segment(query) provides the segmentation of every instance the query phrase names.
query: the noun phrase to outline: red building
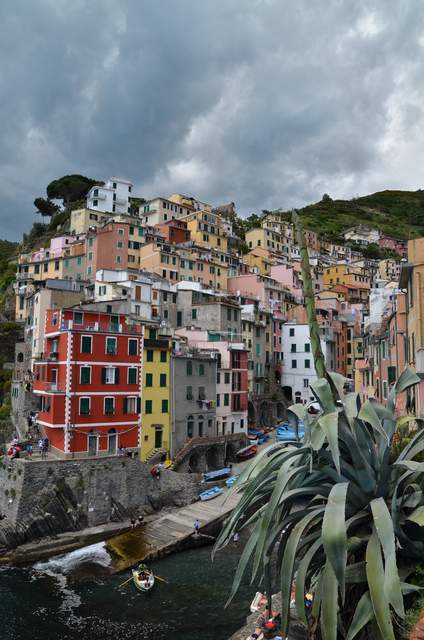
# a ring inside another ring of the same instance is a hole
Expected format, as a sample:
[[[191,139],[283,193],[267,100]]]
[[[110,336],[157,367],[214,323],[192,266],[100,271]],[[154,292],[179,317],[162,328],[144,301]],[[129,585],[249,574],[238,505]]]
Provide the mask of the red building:
[[[89,232],[86,239],[86,252],[87,278],[90,279],[94,278],[97,270],[104,269],[120,269],[124,270],[128,268],[129,229],[129,225],[125,223],[110,222],[101,227]]]
[[[39,423],[43,426],[54,452],[63,457],[109,455],[115,454],[120,446],[135,451],[141,446],[141,410],[144,326],[128,326],[126,315],[89,311],[79,308],[57,310],[47,310],[43,358],[34,364],[34,393],[40,397]]]
[[[381,248],[389,249],[395,252],[402,258],[408,258],[408,252],[407,241],[406,241],[388,236],[383,236],[379,239],[378,243]]]
[[[156,225],[156,228],[159,232],[166,240],[169,244],[177,244],[184,243],[189,241],[191,236],[190,232],[187,228],[187,223],[182,220],[173,219],[161,224]]]

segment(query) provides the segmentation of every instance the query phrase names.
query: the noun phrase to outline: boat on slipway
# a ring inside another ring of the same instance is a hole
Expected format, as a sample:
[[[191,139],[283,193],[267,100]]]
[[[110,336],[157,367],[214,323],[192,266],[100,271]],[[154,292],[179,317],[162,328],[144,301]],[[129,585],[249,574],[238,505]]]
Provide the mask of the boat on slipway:
[[[155,578],[153,572],[144,565],[140,565],[137,569],[132,569],[132,575],[133,581],[137,589],[143,592],[149,592],[154,586],[155,582]]]
[[[231,471],[232,471],[230,467],[226,467],[224,468],[203,473],[203,478],[205,482],[216,481],[221,480],[227,478],[231,475]]]
[[[217,497],[219,495],[223,493],[223,489],[221,487],[215,486],[207,490],[200,493],[199,497],[201,501],[205,501],[210,500]]]

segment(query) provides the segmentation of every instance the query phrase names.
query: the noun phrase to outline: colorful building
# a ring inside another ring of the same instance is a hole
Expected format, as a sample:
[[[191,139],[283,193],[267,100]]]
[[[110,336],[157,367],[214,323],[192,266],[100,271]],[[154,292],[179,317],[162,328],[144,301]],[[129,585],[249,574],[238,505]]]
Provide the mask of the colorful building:
[[[34,363],[34,393],[40,397],[39,416],[38,420],[49,440],[52,451],[60,457],[80,457],[116,454],[120,447],[136,452],[141,446],[141,417],[143,361],[143,326],[130,326],[126,315],[115,315],[94,310],[87,311],[82,307],[46,311],[45,342],[43,358]]]
[[[171,450],[171,341],[170,336],[162,334],[158,326],[150,326],[145,328],[144,347],[142,422],[142,433],[140,455],[143,462],[155,453],[160,452],[169,455]]]

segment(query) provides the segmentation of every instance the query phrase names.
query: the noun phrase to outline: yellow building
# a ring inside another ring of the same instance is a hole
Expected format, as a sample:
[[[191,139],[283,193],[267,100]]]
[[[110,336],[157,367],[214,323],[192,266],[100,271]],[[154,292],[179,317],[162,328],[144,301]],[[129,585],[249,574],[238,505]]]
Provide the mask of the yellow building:
[[[140,456],[142,461],[146,461],[155,453],[162,451],[169,457],[171,432],[170,373],[171,349],[171,341],[170,337],[160,334],[157,327],[150,326],[145,328],[143,364],[142,409],[142,427]]]
[[[324,287],[330,287],[339,284],[353,286],[356,288],[370,288],[370,278],[365,268],[355,267],[355,268],[343,263],[324,268],[323,279],[323,283]]]
[[[273,259],[270,251],[261,247],[256,247],[243,256],[243,261],[249,268],[249,270],[262,275],[270,275],[271,271],[271,266],[275,264],[275,259]]]
[[[222,223],[220,215],[202,210],[196,211],[182,218],[187,223],[187,227],[191,234],[191,238],[194,244],[207,247],[213,249],[218,249],[226,254],[228,250],[228,243],[227,232]]]
[[[249,249],[255,249],[256,247],[260,247],[276,253],[278,253],[288,257],[290,255],[291,241],[290,239],[268,228],[254,228],[247,232],[245,238]]]
[[[84,208],[71,211],[70,220],[70,231],[74,234],[81,234],[86,232],[91,227],[98,227],[112,217],[112,213]]]

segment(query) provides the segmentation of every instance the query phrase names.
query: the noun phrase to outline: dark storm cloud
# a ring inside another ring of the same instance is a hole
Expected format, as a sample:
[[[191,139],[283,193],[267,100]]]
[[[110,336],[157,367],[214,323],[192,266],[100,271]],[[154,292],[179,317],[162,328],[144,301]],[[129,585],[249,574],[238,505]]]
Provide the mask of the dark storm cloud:
[[[115,174],[133,179],[140,194],[146,197],[178,191],[188,192],[213,203],[235,200],[241,212],[281,206],[288,207],[318,199],[324,191],[342,197],[387,187],[419,188],[422,162],[424,9],[419,1],[347,1],[275,0],[132,0],[18,0],[0,5],[0,111],[1,133],[0,160],[0,236],[18,237],[34,219],[32,202],[51,179],[73,171],[104,179]]]

